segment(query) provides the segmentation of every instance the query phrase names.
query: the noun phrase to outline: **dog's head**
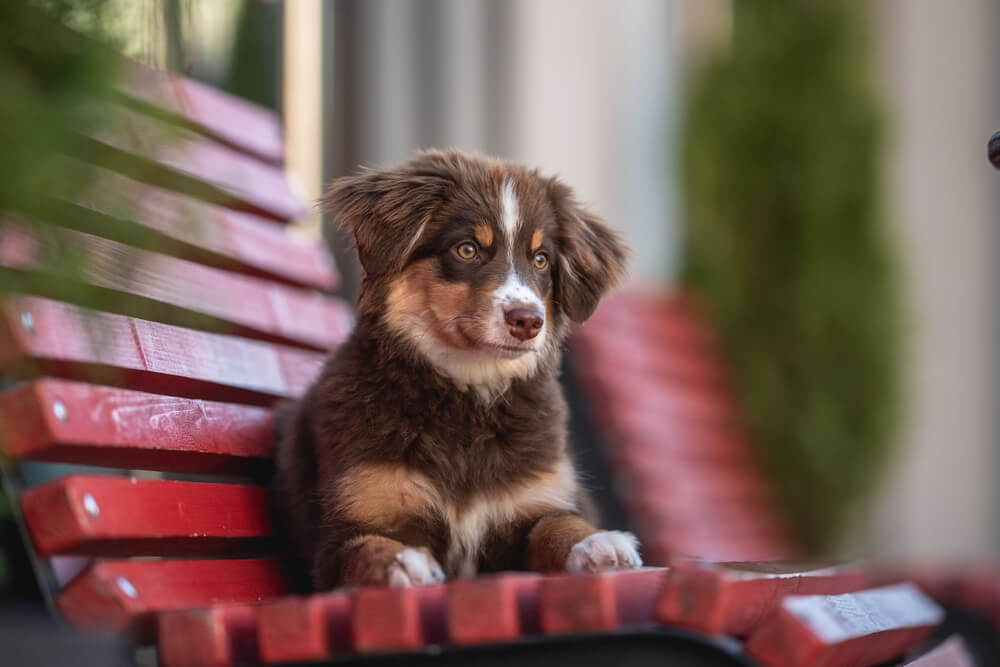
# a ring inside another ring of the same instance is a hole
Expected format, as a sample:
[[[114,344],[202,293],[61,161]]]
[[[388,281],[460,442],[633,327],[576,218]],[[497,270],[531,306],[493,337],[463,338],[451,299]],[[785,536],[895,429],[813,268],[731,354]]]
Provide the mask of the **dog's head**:
[[[378,314],[380,321],[413,345],[435,368],[463,386],[499,389],[515,377],[530,377],[543,362],[554,359],[571,321],[583,321],[593,312],[603,294],[623,277],[626,251],[619,234],[575,202],[570,189],[558,181],[503,162],[453,151],[431,151],[395,168],[335,180],[324,202],[337,221],[353,233],[365,275],[361,314]]]

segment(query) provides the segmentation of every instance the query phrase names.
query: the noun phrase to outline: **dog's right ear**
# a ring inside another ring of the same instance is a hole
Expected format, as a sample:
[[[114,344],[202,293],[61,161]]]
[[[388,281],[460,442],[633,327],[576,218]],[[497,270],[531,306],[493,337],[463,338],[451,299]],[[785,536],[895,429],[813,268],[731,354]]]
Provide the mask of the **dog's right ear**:
[[[437,151],[422,153],[412,160],[396,167],[384,170],[365,170],[358,175],[343,177],[334,181],[323,201],[323,209],[333,214],[336,223],[353,234],[362,266],[369,277],[400,270],[420,239],[428,222],[454,183],[454,166],[448,155]]]

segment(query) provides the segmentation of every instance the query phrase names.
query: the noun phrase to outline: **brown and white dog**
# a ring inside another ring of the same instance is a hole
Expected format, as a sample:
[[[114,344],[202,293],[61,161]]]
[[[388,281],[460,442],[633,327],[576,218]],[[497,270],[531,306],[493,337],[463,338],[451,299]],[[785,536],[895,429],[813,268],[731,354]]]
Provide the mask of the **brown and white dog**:
[[[344,585],[414,586],[482,572],[516,569],[585,572],[641,566],[635,537],[628,533],[597,530],[588,518],[589,503],[576,475],[567,445],[567,410],[557,378],[562,344],[572,321],[582,322],[593,312],[603,294],[623,276],[626,251],[618,234],[578,204],[565,184],[519,166],[455,151],[431,151],[393,169],[367,172],[334,181],[324,205],[354,235],[365,274],[354,332],[331,358],[309,392],[280,417],[276,488],[278,516],[302,569],[310,572],[312,587],[319,590]]]

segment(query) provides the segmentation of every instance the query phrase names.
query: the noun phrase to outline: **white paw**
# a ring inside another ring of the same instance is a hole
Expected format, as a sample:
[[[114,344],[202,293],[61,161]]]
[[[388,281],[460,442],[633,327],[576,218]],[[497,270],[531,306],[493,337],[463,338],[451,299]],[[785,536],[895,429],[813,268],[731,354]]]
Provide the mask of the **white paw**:
[[[390,564],[387,580],[389,587],[407,587],[419,585],[442,583],[445,579],[445,574],[436,561],[424,551],[412,548],[407,548],[396,554],[394,563]]]
[[[566,571],[573,573],[591,573],[609,570],[633,569],[643,566],[638,551],[638,542],[635,536],[630,533],[618,531],[601,531],[589,536],[573,546],[566,562]]]

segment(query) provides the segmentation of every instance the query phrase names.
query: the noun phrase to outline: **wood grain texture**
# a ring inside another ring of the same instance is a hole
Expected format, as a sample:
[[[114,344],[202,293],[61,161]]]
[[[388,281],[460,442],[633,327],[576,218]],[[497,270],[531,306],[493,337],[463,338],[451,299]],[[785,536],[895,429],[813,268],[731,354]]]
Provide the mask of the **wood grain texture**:
[[[278,164],[284,160],[284,148],[280,120],[276,114],[251,102],[178,75],[153,68],[128,58],[123,58],[118,89],[126,97],[162,111],[174,120],[228,145],[246,152],[259,159]]]
[[[137,179],[238,210],[242,210],[283,222],[294,220],[306,212],[305,204],[293,191],[286,174],[280,169],[190,131],[161,121],[122,105],[94,103],[95,112],[114,120],[81,136],[81,142],[74,155],[121,172]]]
[[[3,303],[4,326],[0,331],[0,364],[19,373],[30,372],[32,367],[45,373],[78,379],[98,379],[105,383],[180,396],[268,404],[278,397],[295,397],[305,389],[316,375],[325,358],[322,354],[224,335],[202,332],[133,318],[94,311],[46,299],[31,297],[11,297]]]
[[[209,265],[289,283],[329,289],[336,286],[338,277],[328,254],[321,244],[301,241],[290,236],[283,225],[267,219],[215,205],[130,178],[122,174],[71,158],[63,158],[62,168],[76,177],[65,183],[53,183],[49,192],[50,198],[33,213],[46,221]]]
[[[209,267],[161,254],[146,251],[88,234],[45,226],[28,226],[10,219],[0,219],[0,266],[22,271],[45,271],[55,279],[45,282],[55,288],[48,296],[59,298],[65,293],[73,294],[72,283],[79,280],[108,291],[106,301],[122,314],[146,316],[169,323],[217,330],[325,351],[343,341],[352,324],[350,309],[342,301],[313,292]],[[60,248],[74,247],[78,260],[71,275],[59,273]]]
[[[0,433],[5,455],[13,459],[62,462],[97,466],[196,473],[252,473],[268,468],[273,455],[274,437],[272,413],[264,408],[160,395],[62,380],[40,379],[0,393]]]
[[[267,491],[264,487],[242,485],[153,480],[91,475],[72,475],[28,489],[20,498],[20,506],[38,555],[69,554],[107,556],[131,556],[206,555],[221,553],[246,553],[272,535]]]
[[[848,565],[837,567],[809,567],[799,563],[705,563],[690,561],[674,561],[657,604],[657,619],[665,625],[689,628],[711,635],[723,634],[742,637],[750,634],[776,610],[785,596],[792,595],[849,593],[861,590],[867,583],[867,577],[861,567]]]
[[[313,660],[321,660],[351,652],[352,648],[349,628],[352,605],[350,595],[343,593],[335,593],[280,599],[258,606],[257,615],[258,641],[261,661],[269,663],[305,662]]]
[[[286,593],[287,587],[277,562],[271,560],[253,559],[231,560],[98,561],[71,581],[58,598],[59,609],[70,624],[82,630],[113,633],[129,633],[138,641],[148,643],[155,638],[156,614],[163,611],[202,607],[220,604],[260,602]]]
[[[256,616],[252,607],[227,605],[200,609],[165,613],[159,616],[158,629],[158,651],[160,664],[178,667],[220,667],[241,663],[255,663],[259,661],[256,630]]]
[[[745,646],[747,653],[764,665],[779,667],[833,667],[855,665],[875,665],[897,658],[923,641],[944,618],[943,610],[911,584],[903,584],[847,594],[824,596],[788,596],[782,602],[778,610],[751,635]]]

